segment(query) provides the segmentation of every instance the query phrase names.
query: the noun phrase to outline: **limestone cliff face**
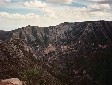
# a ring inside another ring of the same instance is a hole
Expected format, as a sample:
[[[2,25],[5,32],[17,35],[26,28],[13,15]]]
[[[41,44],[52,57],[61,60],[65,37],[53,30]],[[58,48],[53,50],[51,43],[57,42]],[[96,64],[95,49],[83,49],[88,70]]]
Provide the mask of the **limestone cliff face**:
[[[111,81],[112,77],[111,73],[110,75],[107,73],[111,71],[112,64],[111,62],[112,54],[111,56],[112,51],[111,46],[112,48],[112,21],[87,21],[85,22],[81,22],[67,23],[69,22],[62,23],[56,26],[44,27],[32,26],[28,26],[24,27],[11,31],[6,32],[4,31],[0,31],[0,73],[1,71],[0,76],[4,77],[5,76],[16,76],[17,72],[25,69],[31,67],[33,68],[36,67],[42,68],[43,70],[47,71],[47,73],[51,75],[50,79],[54,78],[59,80],[58,82],[61,82],[61,84],[74,85],[100,85],[108,83],[108,85],[112,85]],[[11,71],[11,74],[8,75],[7,72],[8,72]],[[101,75],[101,74],[106,74],[102,76]],[[3,75],[1,75],[2,72]],[[55,85],[59,85],[59,83],[58,84]]]

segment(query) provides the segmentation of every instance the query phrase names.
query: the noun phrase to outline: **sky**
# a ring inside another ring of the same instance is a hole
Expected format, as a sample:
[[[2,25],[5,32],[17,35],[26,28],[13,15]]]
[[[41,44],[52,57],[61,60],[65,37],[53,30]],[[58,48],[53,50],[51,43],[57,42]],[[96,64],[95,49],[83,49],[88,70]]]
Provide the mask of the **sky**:
[[[19,28],[24,27],[28,25],[35,26],[46,27],[50,26],[54,26],[64,22],[71,22],[88,21],[105,20],[112,20],[112,0],[0,0],[0,30],[13,30]]]

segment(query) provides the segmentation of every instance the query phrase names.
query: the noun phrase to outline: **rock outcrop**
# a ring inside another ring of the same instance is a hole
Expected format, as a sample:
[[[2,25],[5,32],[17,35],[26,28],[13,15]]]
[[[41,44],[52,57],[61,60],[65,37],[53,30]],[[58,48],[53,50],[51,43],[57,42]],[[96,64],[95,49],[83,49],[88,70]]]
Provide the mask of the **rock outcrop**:
[[[1,80],[1,81],[0,85],[22,85],[22,82],[17,78],[13,78],[9,79]]]

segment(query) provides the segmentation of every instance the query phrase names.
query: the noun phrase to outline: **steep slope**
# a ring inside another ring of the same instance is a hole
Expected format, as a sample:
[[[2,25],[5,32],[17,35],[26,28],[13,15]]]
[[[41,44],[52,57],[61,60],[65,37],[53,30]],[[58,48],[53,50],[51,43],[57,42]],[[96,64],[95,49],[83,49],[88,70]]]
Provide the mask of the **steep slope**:
[[[20,71],[21,69],[25,69],[31,67],[37,67],[41,68],[46,71],[49,75],[50,76],[51,75],[50,79],[55,78],[58,83],[52,84],[50,85],[60,85],[64,84],[71,85],[111,85],[112,83],[112,76],[111,72],[112,64],[111,62],[112,58],[112,21],[88,21],[84,22],[80,22],[68,23],[69,22],[62,23],[56,26],[45,27],[31,26],[24,27],[19,29],[8,32],[3,32],[0,36],[0,40],[2,40],[2,42],[0,45],[0,50],[1,56],[0,54],[1,65],[0,69],[1,69],[3,75],[2,78],[6,73],[7,72],[6,68],[8,68],[8,72],[10,69],[12,70],[16,69],[16,71]],[[24,65],[24,68],[21,67],[21,63],[23,67]],[[15,67],[17,66],[21,68],[19,68]],[[18,64],[14,64],[18,62]],[[7,61],[7,63],[4,62]],[[110,75],[108,73],[109,71]],[[13,61],[10,60],[12,59]],[[49,85],[51,84],[46,84]]]
[[[35,61],[36,61],[33,55],[34,55],[34,54],[31,48],[26,45],[25,43],[20,40],[14,39],[15,40],[4,42],[3,41],[0,45],[0,76],[1,78],[5,78],[6,76],[8,77],[12,76],[16,77],[18,74],[17,75],[18,71],[21,71],[30,67],[34,67]]]
[[[41,60],[40,62],[36,57],[35,52],[31,47],[27,46],[27,44],[21,40],[17,39],[12,39],[14,40],[7,41],[0,43],[0,79],[15,78],[17,77],[21,79],[21,73],[23,74],[22,76],[23,79],[24,77],[23,75],[26,74],[27,71],[34,71],[31,69],[37,69],[39,73],[37,77],[36,75],[37,79],[36,84],[32,84],[35,85],[37,85],[37,83],[45,82],[48,85],[63,85],[59,80],[54,77],[43,68],[42,67],[43,64]],[[30,74],[31,73],[27,74],[27,75],[31,75]],[[30,76],[30,77],[31,78],[33,76]],[[39,76],[39,80],[38,78]]]

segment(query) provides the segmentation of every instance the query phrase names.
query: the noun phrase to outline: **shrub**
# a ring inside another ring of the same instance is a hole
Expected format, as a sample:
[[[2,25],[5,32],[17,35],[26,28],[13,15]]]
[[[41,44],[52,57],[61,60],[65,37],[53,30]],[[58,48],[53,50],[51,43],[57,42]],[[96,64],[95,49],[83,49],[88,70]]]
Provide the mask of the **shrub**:
[[[20,72],[19,75],[20,80],[24,81],[26,85],[37,85],[37,84],[41,78],[42,74],[41,71],[37,70],[39,69],[33,69],[31,68],[24,71],[25,72]]]

